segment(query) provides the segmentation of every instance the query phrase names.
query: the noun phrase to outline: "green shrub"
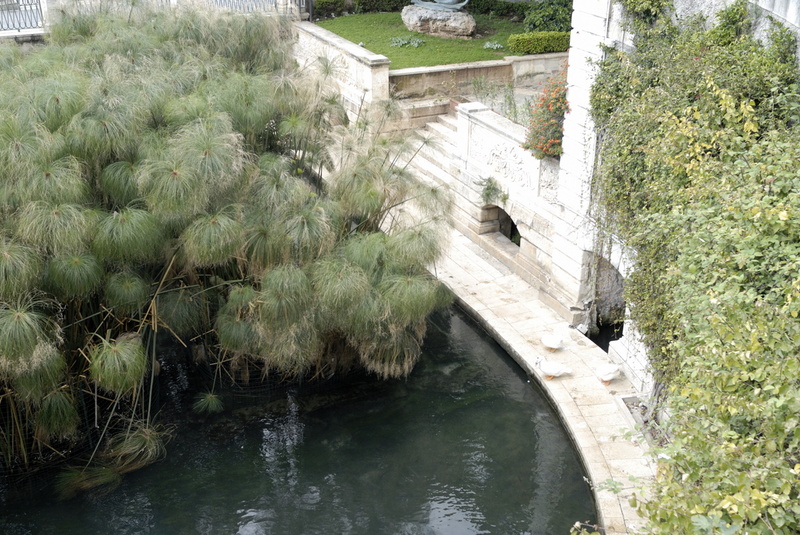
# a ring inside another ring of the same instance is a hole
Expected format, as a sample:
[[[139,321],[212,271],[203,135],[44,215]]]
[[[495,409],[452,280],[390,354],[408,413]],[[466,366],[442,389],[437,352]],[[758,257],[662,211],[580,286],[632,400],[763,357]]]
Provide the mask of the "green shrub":
[[[320,18],[327,18],[333,15],[340,15],[345,9],[345,4],[344,0],[316,0],[313,5],[314,12],[314,16]]]
[[[409,3],[405,0],[356,0],[354,4],[356,13],[381,12],[399,12]]]
[[[571,28],[572,0],[539,0],[531,3],[526,14],[524,21],[529,31],[536,32],[550,31],[563,32],[569,32]]]
[[[617,0],[623,7],[629,16],[649,24],[655,21],[662,12],[671,4],[670,0]]]
[[[511,52],[517,54],[536,54],[566,51],[569,47],[570,37],[570,32],[559,32],[549,31],[547,32],[531,32],[511,35],[508,40],[508,47]]]
[[[719,46],[725,46],[729,45],[739,38],[750,33],[752,29],[752,21],[748,12],[747,3],[743,0],[739,0],[730,6],[721,10],[717,14],[717,25],[708,32],[710,38]]]
[[[470,0],[466,7],[467,12],[474,14],[490,14],[501,17],[516,17],[523,20],[530,5],[526,2],[510,2],[502,0]]]

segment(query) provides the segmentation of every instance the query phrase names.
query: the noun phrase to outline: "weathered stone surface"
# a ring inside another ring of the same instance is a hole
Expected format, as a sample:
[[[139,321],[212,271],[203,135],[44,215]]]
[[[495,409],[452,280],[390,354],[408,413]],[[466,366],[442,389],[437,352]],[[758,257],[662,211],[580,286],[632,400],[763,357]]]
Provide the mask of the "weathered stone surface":
[[[446,38],[468,38],[475,34],[476,23],[473,17],[466,13],[458,11],[447,11],[435,10],[410,4],[402,9],[401,17],[408,30]]]

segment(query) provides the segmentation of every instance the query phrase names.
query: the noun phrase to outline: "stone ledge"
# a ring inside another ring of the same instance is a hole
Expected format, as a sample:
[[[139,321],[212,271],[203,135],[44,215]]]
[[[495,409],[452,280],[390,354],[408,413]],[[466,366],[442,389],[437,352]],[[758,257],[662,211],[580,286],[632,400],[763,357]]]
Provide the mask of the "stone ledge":
[[[599,522],[609,534],[633,534],[643,522],[628,502],[635,478],[652,478],[655,474],[646,456],[647,442],[633,426],[633,420],[622,398],[640,395],[624,376],[605,386],[596,375],[597,366],[607,362],[607,355],[575,330],[571,328],[539,299],[538,292],[496,260],[486,256],[479,246],[460,233],[453,231],[445,260],[436,264],[435,270],[440,280],[455,293],[457,301],[477,322],[481,324],[547,394],[575,445],[593,487]],[[573,374],[549,381],[544,381],[534,365],[539,356],[565,363],[573,369]],[[547,352],[539,342],[540,336],[546,331],[557,331],[565,340],[564,347],[555,353]],[[623,489],[617,494],[597,487],[609,480]]]

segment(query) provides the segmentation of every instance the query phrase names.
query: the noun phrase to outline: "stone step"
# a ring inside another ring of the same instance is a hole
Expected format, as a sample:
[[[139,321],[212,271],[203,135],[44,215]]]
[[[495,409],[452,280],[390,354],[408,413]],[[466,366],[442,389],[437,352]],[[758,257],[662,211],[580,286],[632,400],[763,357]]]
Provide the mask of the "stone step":
[[[437,121],[440,124],[445,126],[453,132],[457,132],[457,126],[458,122],[456,116],[451,114],[446,114],[438,116]]]
[[[447,114],[450,108],[449,102],[441,99],[405,99],[400,101],[400,106],[403,111],[403,118],[398,125],[397,129],[406,131],[419,129],[423,128],[428,123],[436,120],[438,116]]]
[[[439,121],[427,123],[426,130],[433,133],[436,138],[440,141],[440,144],[446,144],[453,148],[456,143],[455,134],[456,132],[447,125]]]
[[[414,157],[409,166],[413,173],[422,180],[428,183],[439,186],[448,186],[454,181],[452,176],[447,170],[443,169],[440,160],[431,160],[427,155],[420,152]]]
[[[434,132],[432,136],[429,136],[430,141],[421,148],[419,151],[434,161],[440,161],[444,166],[445,160],[449,161],[455,152],[456,148],[452,140],[443,137]]]
[[[454,181],[454,176],[458,176],[458,169],[456,169],[451,159],[448,155],[442,153],[435,149],[422,150],[414,159],[411,164],[412,167],[418,167],[423,168],[422,171],[435,178],[440,182],[449,183]]]

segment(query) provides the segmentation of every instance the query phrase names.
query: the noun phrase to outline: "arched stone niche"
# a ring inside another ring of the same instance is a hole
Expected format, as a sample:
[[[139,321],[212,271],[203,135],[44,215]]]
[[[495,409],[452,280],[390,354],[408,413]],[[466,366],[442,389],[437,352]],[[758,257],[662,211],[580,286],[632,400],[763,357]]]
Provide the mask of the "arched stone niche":
[[[521,236],[515,220],[501,207],[494,205],[488,205],[481,208],[480,234],[498,233],[506,238],[513,244],[519,247],[521,240]]]

